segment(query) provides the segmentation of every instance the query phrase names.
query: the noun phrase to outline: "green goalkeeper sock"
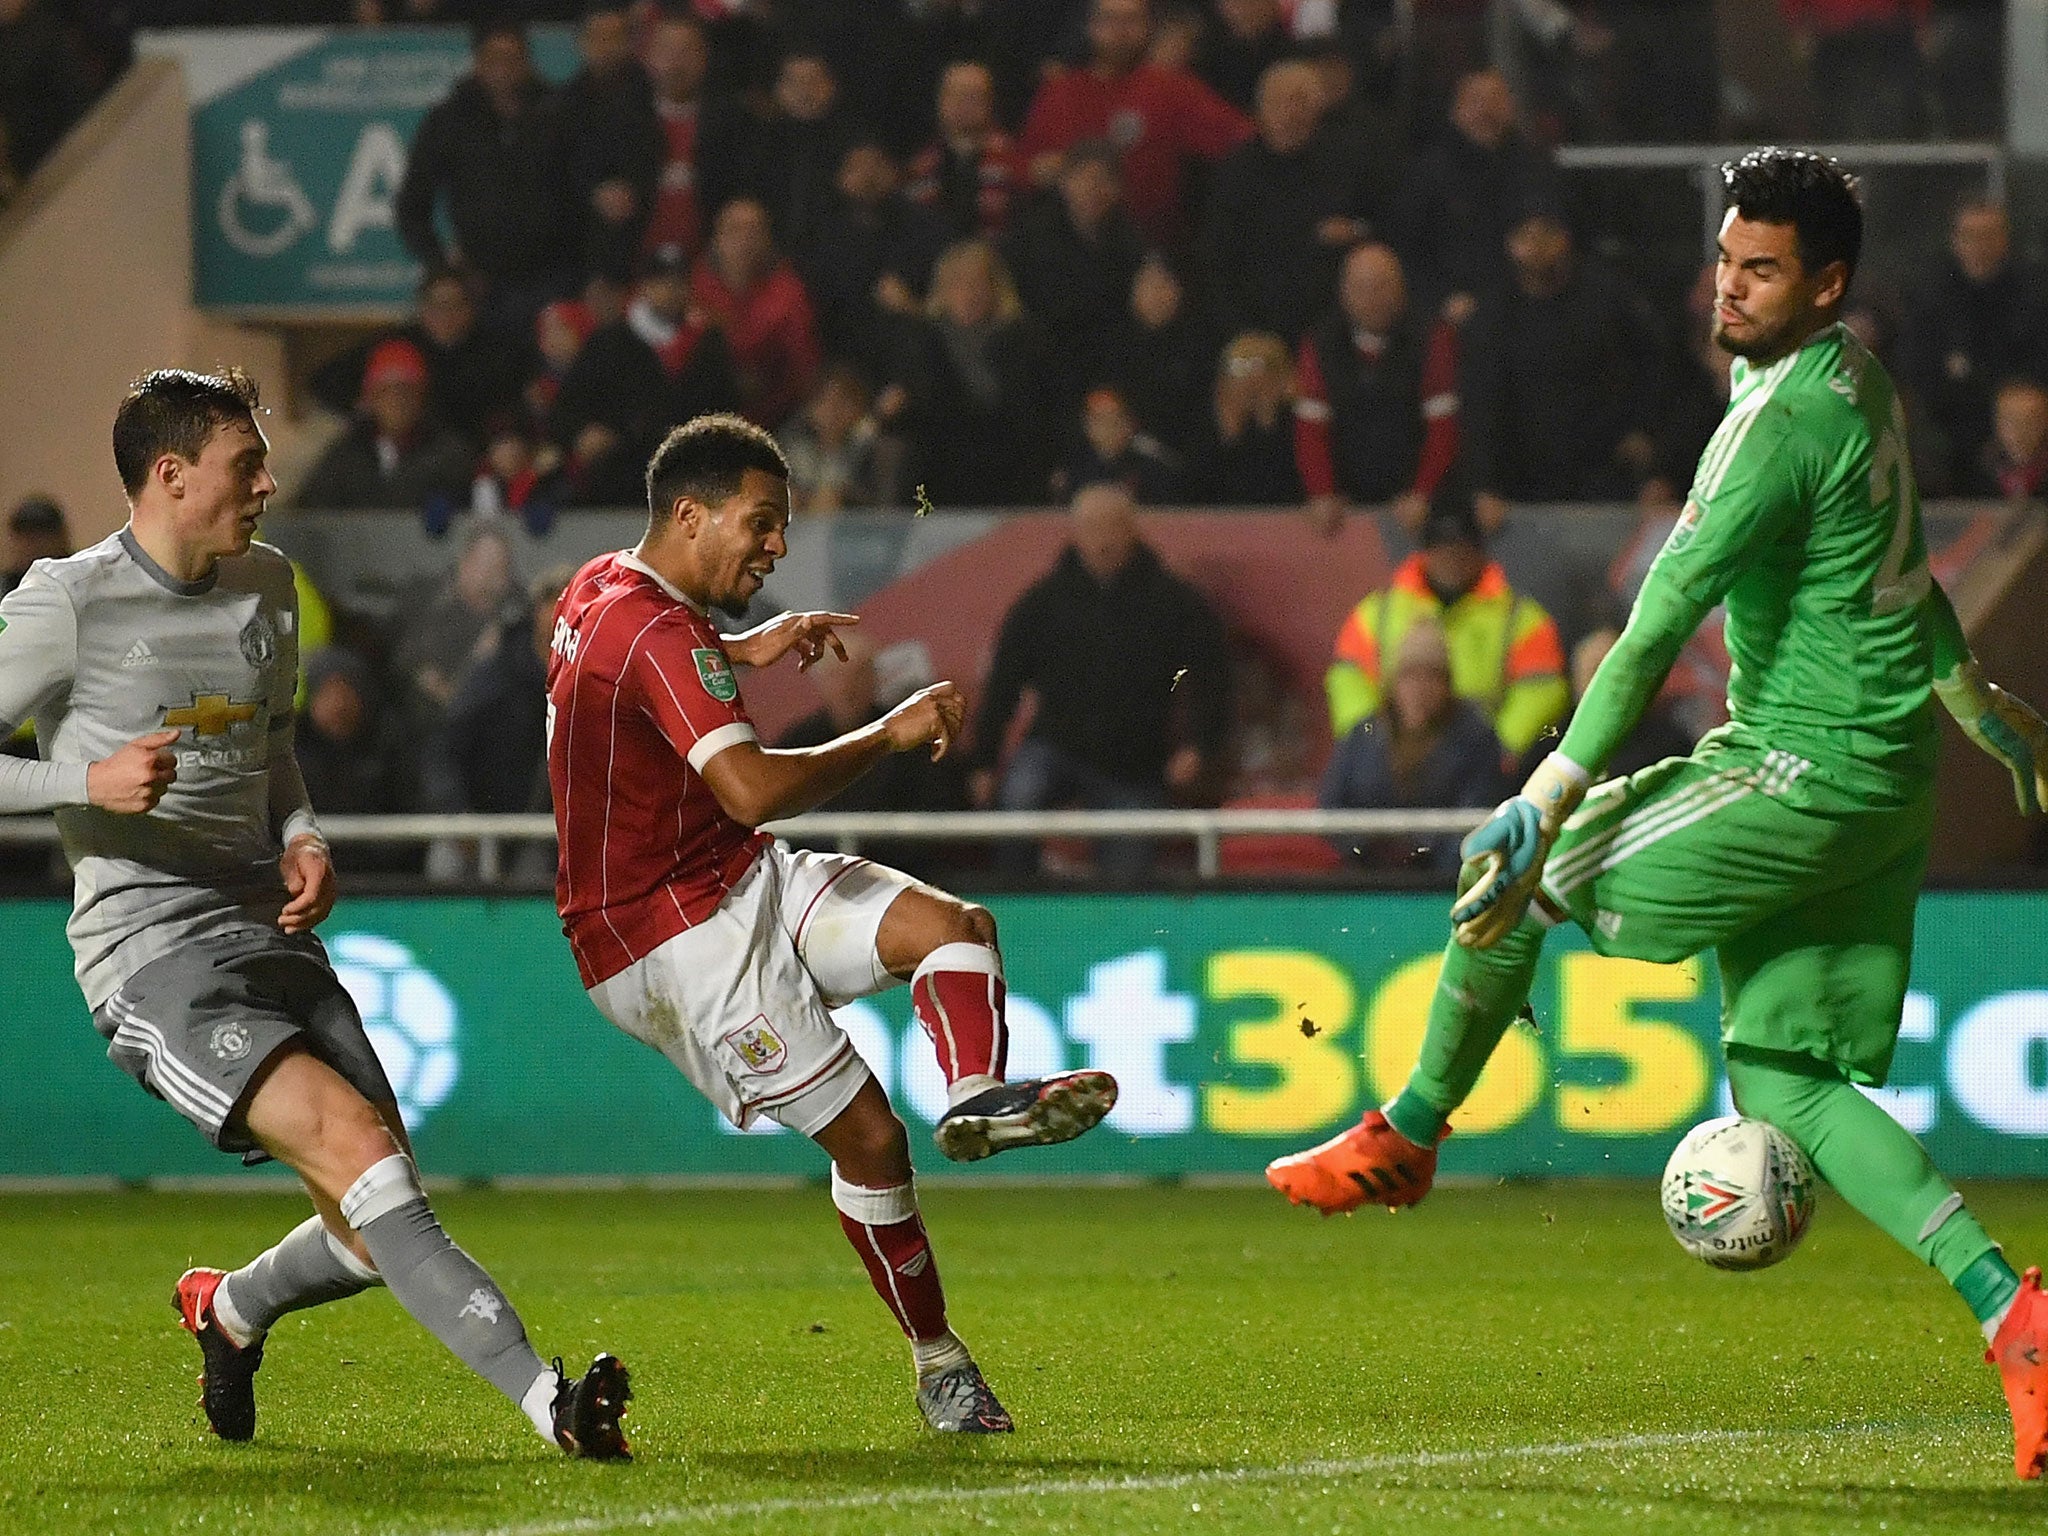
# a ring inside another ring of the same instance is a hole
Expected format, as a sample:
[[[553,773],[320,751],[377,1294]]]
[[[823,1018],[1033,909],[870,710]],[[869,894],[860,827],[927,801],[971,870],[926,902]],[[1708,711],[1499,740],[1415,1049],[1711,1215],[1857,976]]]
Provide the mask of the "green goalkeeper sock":
[[[1982,1325],[1996,1322],[2016,1294],[2019,1280],[1999,1249],[1911,1134],[1825,1062],[1806,1056],[1732,1045],[1726,1053],[1731,1090],[1741,1112],[1777,1126],[1805,1151],[1823,1178],[1856,1210],[1935,1269],[1952,1285]]]
[[[1395,1131],[1423,1148],[1435,1146],[1450,1114],[1466,1100],[1503,1034],[1527,1002],[1547,928],[1527,916],[1516,928],[1490,949],[1474,949],[1449,942],[1431,1005],[1419,1061],[1402,1092],[1382,1111]]]

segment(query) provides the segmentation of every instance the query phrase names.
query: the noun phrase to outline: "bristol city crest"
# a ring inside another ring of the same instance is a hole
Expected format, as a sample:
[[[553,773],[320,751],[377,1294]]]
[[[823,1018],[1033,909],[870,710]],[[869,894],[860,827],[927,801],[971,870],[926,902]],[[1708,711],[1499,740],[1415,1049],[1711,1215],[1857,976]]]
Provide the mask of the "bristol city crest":
[[[766,1075],[777,1071],[786,1060],[787,1047],[764,1015],[758,1015],[747,1024],[723,1037],[750,1072]]]

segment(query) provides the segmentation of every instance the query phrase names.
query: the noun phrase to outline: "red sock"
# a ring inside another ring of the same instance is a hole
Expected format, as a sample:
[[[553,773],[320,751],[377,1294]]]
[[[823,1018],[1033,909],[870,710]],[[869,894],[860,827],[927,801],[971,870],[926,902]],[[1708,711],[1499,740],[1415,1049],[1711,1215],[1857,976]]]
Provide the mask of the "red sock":
[[[1008,1035],[1004,1020],[1005,986],[999,953],[989,946],[959,942],[938,946],[925,957],[912,977],[913,1012],[920,1026],[933,1043],[940,1067],[949,1086],[964,1078],[986,1076],[1001,1080],[1005,1072]]]
[[[844,1182],[836,1166],[832,1169],[832,1194],[842,1228],[864,1264],[876,1291],[912,1342],[942,1338],[948,1333],[945,1301],[938,1267],[917,1207],[913,1187],[908,1183],[888,1189],[870,1189]]]

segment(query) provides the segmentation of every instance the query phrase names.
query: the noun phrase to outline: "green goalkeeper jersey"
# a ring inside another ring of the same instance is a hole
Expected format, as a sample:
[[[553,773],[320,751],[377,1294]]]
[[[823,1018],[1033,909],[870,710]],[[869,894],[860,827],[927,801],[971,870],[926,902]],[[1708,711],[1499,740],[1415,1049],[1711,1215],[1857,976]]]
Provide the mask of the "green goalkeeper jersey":
[[[1901,405],[1883,366],[1843,325],[1823,329],[1793,353],[1761,368],[1734,362],[1729,410],[1702,455],[1684,511],[1646,578],[1626,635],[1584,699],[1560,750],[1595,770],[1629,728],[1687,638],[1716,603],[1726,603],[1725,639],[1731,662],[1726,740],[1786,755],[1790,770],[1767,788],[1791,801],[1828,809],[1906,803],[1929,792],[1937,742],[1930,706],[1929,572]]]

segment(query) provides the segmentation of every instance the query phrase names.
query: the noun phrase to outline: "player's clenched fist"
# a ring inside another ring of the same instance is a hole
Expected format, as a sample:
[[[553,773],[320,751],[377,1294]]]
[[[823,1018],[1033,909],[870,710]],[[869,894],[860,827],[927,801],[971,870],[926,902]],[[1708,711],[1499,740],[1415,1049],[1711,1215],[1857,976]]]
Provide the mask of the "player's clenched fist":
[[[307,833],[294,838],[281,857],[280,866],[288,896],[279,916],[279,927],[286,933],[310,932],[330,914],[338,891],[330,852],[325,840]]]
[[[910,695],[884,718],[882,724],[893,751],[910,751],[930,742],[934,761],[943,757],[960,730],[964,719],[964,703],[957,687],[950,682],[939,682]]]
[[[181,734],[174,728],[150,733],[132,740],[107,757],[87,767],[87,797],[93,806],[124,814],[145,813],[153,809],[176,778],[175,755],[166,749]]]

